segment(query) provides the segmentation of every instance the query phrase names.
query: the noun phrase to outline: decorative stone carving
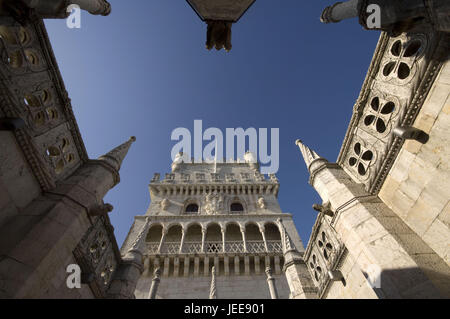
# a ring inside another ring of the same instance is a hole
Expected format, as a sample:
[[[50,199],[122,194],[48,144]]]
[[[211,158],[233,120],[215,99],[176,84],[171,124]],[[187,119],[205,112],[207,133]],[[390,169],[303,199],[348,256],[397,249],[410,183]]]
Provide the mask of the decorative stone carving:
[[[258,207],[261,209],[266,209],[266,205],[267,206],[264,198],[263,197],[259,197],[257,203],[258,203]]]
[[[160,202],[160,206],[162,210],[166,210],[170,205],[170,201],[166,198],[164,199]]]
[[[219,194],[209,193],[211,194],[206,195],[204,199],[203,212],[204,214],[209,215],[216,215],[221,213],[223,209],[223,204],[224,200],[223,195]]]

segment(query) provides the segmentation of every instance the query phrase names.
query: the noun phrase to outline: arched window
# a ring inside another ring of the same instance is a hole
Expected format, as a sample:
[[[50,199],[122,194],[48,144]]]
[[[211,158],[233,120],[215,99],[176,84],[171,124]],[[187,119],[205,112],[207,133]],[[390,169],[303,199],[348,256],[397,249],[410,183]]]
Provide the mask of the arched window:
[[[245,210],[244,209],[241,203],[238,203],[236,202],[231,204],[230,209],[231,213],[241,213]]]
[[[198,213],[199,209],[199,206],[196,204],[189,204],[186,208],[185,212],[188,213]]]

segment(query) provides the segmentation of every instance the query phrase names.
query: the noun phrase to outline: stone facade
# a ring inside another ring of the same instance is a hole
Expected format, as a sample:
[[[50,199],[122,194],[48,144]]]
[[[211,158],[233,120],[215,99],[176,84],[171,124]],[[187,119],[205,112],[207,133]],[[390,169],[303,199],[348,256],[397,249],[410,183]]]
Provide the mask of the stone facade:
[[[407,24],[406,32],[397,32],[406,25],[400,16],[390,25],[385,25],[376,49],[347,131],[337,163],[329,163],[299,140],[297,142],[311,176],[309,182],[321,196],[323,203],[313,207],[319,211],[304,257],[320,298],[450,298],[449,241],[449,202],[450,194],[448,182],[449,166],[449,104],[450,36],[444,20],[435,15],[435,23],[416,22]],[[322,15],[323,22],[335,22],[361,13],[363,2],[354,0],[328,7]],[[436,0],[435,5],[447,5]],[[391,4],[379,1],[381,6]]]
[[[1,8],[0,25],[0,148],[0,286],[0,298],[87,298],[132,297],[132,294],[118,294],[116,280],[123,271],[133,267],[126,258],[121,257],[108,216],[113,207],[103,202],[105,194],[120,181],[119,172],[122,162],[135,138],[133,138],[96,160],[89,159],[72,111],[72,107],[48,38],[42,17],[58,17],[60,13],[52,11],[43,1],[33,1],[33,7],[27,7],[27,1],[4,1]],[[78,289],[69,289],[66,282],[68,276],[67,265],[80,265],[82,286]],[[107,5],[106,0],[78,2],[92,9],[97,5]],[[122,281],[121,286],[128,284]]]
[[[298,235],[291,215],[282,212],[277,200],[279,182],[273,174],[268,179],[260,173],[257,164],[248,162],[224,163],[185,163],[176,159],[172,166],[172,172],[165,175],[164,179],[160,181],[160,174],[155,174],[149,186],[151,203],[145,216],[135,216],[135,222],[122,248],[123,255],[134,245],[144,256],[144,272],[138,282],[135,294],[137,298],[147,298],[149,295],[153,272],[159,268],[162,274],[156,298],[207,298],[209,293],[211,269],[215,265],[216,273],[216,289],[218,298],[269,298],[270,294],[265,271],[268,267],[273,270],[276,289],[280,298],[288,298],[290,294],[289,286],[283,274],[284,258],[284,236],[288,236],[296,250],[303,253],[303,245]]]
[[[120,181],[119,169],[135,137],[97,159],[89,159],[43,23],[42,18],[63,18],[67,16],[66,5],[74,4],[94,15],[108,15],[112,9],[106,0],[41,1],[37,0],[5,0],[0,3],[0,252],[0,298],[330,298],[450,298],[449,242],[450,212],[449,134],[450,128],[450,48],[449,1],[440,0],[400,2],[373,0],[383,11],[383,22],[377,30],[383,31],[357,101],[336,163],[330,163],[300,140],[296,141],[310,174],[309,183],[319,192],[322,202],[312,206],[319,213],[305,250],[290,215],[282,212],[277,199],[280,184],[275,176],[264,177],[255,162],[216,163],[184,163],[179,155],[163,180],[156,173],[149,186],[151,203],[145,215],[137,216],[120,251],[108,215],[114,207],[102,201],[106,193]],[[322,22],[337,22],[345,18],[359,17],[359,23],[367,29],[366,0],[351,0],[326,8],[322,15]],[[224,45],[223,27],[218,24],[207,40],[219,48],[231,49],[230,28]],[[67,266],[76,264],[81,268],[81,288],[71,290],[67,285]],[[245,1],[243,7],[231,7],[238,18],[253,1]],[[204,1],[190,1],[197,10]]]

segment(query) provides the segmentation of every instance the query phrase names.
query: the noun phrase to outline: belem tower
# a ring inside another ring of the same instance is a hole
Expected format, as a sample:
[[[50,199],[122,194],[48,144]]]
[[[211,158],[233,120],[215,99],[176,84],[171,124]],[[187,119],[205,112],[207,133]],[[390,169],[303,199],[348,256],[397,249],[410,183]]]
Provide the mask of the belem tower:
[[[272,298],[289,298],[290,290],[284,272],[286,261],[283,254],[283,246],[287,237],[290,241],[289,245],[295,246],[299,252],[303,252],[304,248],[292,219],[292,215],[281,211],[277,198],[280,184],[274,174],[267,178],[262,174],[251,153],[246,153],[246,160],[223,163],[184,163],[179,156],[172,165],[172,171],[160,180],[160,174],[155,174],[149,186],[151,203],[145,215],[135,217],[135,222],[122,248],[124,254],[134,243],[144,256],[144,270],[137,283],[135,294],[137,298]],[[211,271],[215,267],[214,282]]]
[[[161,180],[157,174],[150,184],[151,204],[146,213],[137,217],[123,246],[120,250],[109,217],[113,207],[104,201],[105,195],[120,182],[120,167],[137,138],[133,137],[96,159],[89,158],[43,19],[63,19],[68,17],[67,5],[76,4],[84,11],[107,18],[112,9],[106,0],[2,0],[0,4],[0,298],[216,298],[450,298],[450,0],[373,1],[353,0],[336,3],[322,11],[321,22],[332,23],[354,17],[369,32],[381,32],[359,96],[354,105],[343,106],[353,110],[338,158],[330,161],[320,156],[320,148],[298,139],[299,163],[292,171],[307,169],[310,176],[308,182],[320,194],[321,202],[313,205],[317,218],[307,245],[303,247],[290,215],[281,211],[277,198],[279,184],[275,176],[263,177],[251,157],[242,162],[222,164],[173,163],[172,171]],[[226,14],[217,17],[218,1],[188,0],[207,23],[207,48],[231,50],[231,27],[254,1],[220,1],[228,4]],[[67,265],[78,265],[81,271],[78,289],[67,288]],[[381,9],[381,23],[376,29],[367,25],[367,5],[375,5]]]

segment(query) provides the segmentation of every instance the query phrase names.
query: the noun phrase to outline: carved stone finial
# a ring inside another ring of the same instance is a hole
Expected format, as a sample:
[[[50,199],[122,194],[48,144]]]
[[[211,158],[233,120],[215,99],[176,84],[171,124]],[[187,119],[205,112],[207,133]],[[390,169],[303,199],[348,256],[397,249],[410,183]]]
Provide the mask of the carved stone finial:
[[[112,150],[106,154],[100,157],[99,160],[103,161],[107,163],[111,166],[117,171],[119,171],[122,163],[130,148],[132,143],[136,141],[136,137],[132,136],[128,141],[120,145]]]
[[[310,167],[311,168],[312,163],[320,160],[326,162],[326,159],[325,159],[318,155],[315,151],[311,149],[307,146],[299,139],[297,139],[295,143],[299,148],[301,152],[309,172],[311,173]]]

